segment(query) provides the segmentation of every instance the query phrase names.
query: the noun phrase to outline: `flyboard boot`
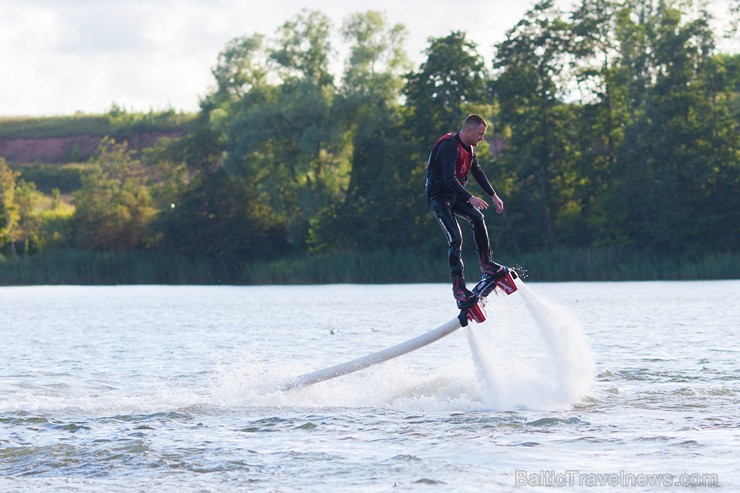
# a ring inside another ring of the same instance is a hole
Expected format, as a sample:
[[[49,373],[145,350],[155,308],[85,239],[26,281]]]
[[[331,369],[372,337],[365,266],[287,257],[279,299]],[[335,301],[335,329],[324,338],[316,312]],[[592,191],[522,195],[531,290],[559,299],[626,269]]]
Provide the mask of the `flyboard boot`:
[[[481,262],[482,280],[476,284],[471,293],[476,296],[477,300],[475,304],[461,309],[460,315],[458,317],[462,326],[466,326],[469,320],[481,323],[485,321],[487,316],[484,308],[485,300],[496,287],[508,295],[516,291],[517,287],[514,280],[518,277],[517,272],[508,267],[496,263],[488,259],[484,259],[487,261]]]
[[[492,261],[488,261],[481,265],[482,277],[481,281],[473,288],[473,292],[480,298],[486,298],[496,287],[500,287],[506,294],[510,294],[517,290],[516,285],[513,281],[517,276],[515,271],[506,266],[504,266]]]
[[[453,295],[456,301],[457,307],[460,309],[464,309],[476,304],[478,300],[478,296],[469,290],[467,287],[463,274],[453,275]]]
[[[453,276],[453,293],[457,303],[457,307],[461,310],[458,319],[463,327],[467,326],[469,320],[474,320],[479,323],[485,320],[485,314],[482,310],[482,306],[478,303],[479,299],[478,295],[467,289],[465,278],[461,275]]]
[[[518,276],[514,270],[506,266],[497,263],[492,260],[492,253],[490,248],[479,253],[480,265],[482,276],[482,280],[474,287],[473,292],[480,298],[486,298],[497,286],[508,295],[518,290],[514,281]]]

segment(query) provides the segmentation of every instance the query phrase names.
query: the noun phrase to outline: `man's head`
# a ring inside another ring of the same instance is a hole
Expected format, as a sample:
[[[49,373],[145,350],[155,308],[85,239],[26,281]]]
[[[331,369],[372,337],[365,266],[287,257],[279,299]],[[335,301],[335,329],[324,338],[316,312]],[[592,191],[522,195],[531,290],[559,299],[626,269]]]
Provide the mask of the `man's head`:
[[[459,133],[460,138],[465,145],[477,146],[484,138],[488,125],[484,118],[477,114],[470,114],[465,120],[462,128]]]

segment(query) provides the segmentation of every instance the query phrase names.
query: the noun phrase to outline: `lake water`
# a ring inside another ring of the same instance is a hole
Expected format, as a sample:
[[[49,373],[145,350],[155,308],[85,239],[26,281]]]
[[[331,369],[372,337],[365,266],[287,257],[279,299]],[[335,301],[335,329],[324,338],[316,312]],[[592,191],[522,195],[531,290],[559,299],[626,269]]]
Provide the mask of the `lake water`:
[[[211,286],[0,287],[0,491],[85,491],[444,492],[594,490],[666,491],[666,485],[697,492],[740,489],[740,409],[738,397],[740,374],[740,281],[707,282],[577,283],[521,283],[517,294],[490,298],[487,322],[463,328],[430,345],[376,366],[303,388],[280,390],[289,379],[390,347],[442,325],[457,315],[447,284],[223,287]]]

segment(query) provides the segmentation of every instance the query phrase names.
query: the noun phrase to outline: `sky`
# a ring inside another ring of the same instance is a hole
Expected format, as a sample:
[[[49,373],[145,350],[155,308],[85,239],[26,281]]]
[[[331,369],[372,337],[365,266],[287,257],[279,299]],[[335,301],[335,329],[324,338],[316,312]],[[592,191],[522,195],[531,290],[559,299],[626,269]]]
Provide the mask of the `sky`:
[[[107,112],[113,104],[131,111],[197,111],[199,100],[213,88],[211,69],[228,40],[257,33],[272,37],[278,27],[305,9],[318,10],[330,18],[336,32],[349,14],[374,10],[382,12],[389,24],[401,23],[409,30],[405,49],[416,68],[421,62],[430,37],[446,36],[453,31],[464,31],[478,46],[478,51],[488,62],[492,57],[494,44],[503,41],[507,33],[535,3],[531,0],[310,0],[0,0],[0,116],[39,116],[70,115],[78,112],[94,114]],[[729,5],[740,0],[715,0],[710,2],[713,11],[726,18]],[[572,4],[571,0],[558,0],[558,5],[567,10]],[[333,39],[334,47],[341,53],[339,38]]]

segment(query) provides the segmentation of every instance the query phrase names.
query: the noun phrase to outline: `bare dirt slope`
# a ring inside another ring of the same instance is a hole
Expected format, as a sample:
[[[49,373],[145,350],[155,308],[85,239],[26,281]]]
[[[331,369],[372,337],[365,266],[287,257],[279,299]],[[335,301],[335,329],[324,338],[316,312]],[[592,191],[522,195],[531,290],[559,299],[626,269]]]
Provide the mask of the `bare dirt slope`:
[[[69,136],[29,138],[9,137],[0,137],[0,156],[4,157],[9,163],[35,163],[39,162],[48,163],[75,162],[86,161],[94,152],[98,146],[101,139],[101,135],[75,135]],[[147,132],[138,134],[127,141],[131,149],[140,149],[151,146],[158,140],[162,138],[177,138],[182,136],[182,132]]]

